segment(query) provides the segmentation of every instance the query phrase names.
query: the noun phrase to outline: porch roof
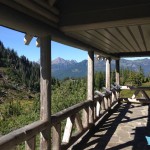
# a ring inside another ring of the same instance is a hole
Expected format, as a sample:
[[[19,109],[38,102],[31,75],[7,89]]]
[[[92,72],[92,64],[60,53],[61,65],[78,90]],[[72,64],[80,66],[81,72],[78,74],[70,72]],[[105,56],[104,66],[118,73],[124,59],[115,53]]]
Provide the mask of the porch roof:
[[[96,54],[99,54],[106,57],[111,57],[116,59],[121,57],[125,57],[148,56],[150,55],[150,10],[149,12],[150,4],[149,0],[84,0],[44,0],[40,1],[36,0],[27,0],[23,1],[17,0],[6,0],[0,1],[0,24],[7,27],[23,32],[27,34],[36,36],[51,35],[52,40],[85,50],[94,50]]]

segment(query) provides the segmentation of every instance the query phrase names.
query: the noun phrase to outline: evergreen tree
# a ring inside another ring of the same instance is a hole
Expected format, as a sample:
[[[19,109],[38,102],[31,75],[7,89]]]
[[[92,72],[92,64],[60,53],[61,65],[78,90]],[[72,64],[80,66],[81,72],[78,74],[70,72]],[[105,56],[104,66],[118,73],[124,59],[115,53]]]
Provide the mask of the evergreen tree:
[[[24,56],[19,57],[16,52],[12,49],[12,50],[8,48],[6,49],[3,44],[4,43],[0,42],[0,66],[3,67],[7,67],[8,69],[8,75],[9,79],[18,83],[25,85],[23,86],[31,90],[34,90],[39,91],[39,81],[40,76],[39,65],[37,63],[31,62]]]

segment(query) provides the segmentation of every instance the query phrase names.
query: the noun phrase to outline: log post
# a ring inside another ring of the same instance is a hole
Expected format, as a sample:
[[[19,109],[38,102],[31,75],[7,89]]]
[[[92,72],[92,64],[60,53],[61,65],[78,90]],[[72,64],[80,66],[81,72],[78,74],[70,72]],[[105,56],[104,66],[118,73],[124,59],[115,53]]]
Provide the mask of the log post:
[[[120,60],[116,60],[116,84],[119,85],[120,85]],[[120,96],[120,92],[117,92],[117,98],[121,97]]]
[[[43,120],[47,120],[49,123],[50,125],[51,115],[51,64],[51,40],[49,36],[44,36],[46,37],[40,37],[40,104],[41,102],[40,109],[40,119]],[[43,150],[49,150],[50,148],[50,142],[51,144],[50,137],[51,137],[50,132],[51,129],[50,128],[41,132],[40,145],[40,149]]]
[[[92,100],[93,102],[94,98],[94,51],[89,51],[88,54],[88,73],[87,80],[88,88],[87,93],[88,91],[87,95],[87,98],[88,100]],[[93,105],[89,107],[89,123],[92,123],[90,124],[94,123],[94,102]]]
[[[119,86],[120,84],[120,60],[116,60],[116,82]]]
[[[111,84],[110,80],[111,82],[111,60],[112,59],[108,58],[106,60],[106,87],[109,91],[110,90]]]

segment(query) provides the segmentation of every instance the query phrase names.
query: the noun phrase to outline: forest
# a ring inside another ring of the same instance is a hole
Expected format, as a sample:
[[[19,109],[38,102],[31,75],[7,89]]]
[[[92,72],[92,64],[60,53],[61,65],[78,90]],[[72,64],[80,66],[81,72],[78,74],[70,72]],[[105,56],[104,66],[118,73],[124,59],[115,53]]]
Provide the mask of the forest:
[[[6,48],[1,41],[0,44],[0,135],[6,134],[11,131],[18,128],[35,121],[39,119],[40,110],[40,93],[39,95],[40,87],[39,83],[40,81],[40,67],[38,63],[29,61],[25,56],[19,57],[16,52],[12,49]],[[59,80],[53,77],[52,76],[51,81],[52,96],[51,94],[52,103],[51,110],[52,114],[57,112],[82,101],[86,101],[87,81],[86,77],[82,78],[66,78],[62,80]],[[129,68],[120,70],[120,75],[121,85],[128,85],[141,86],[145,83],[149,83],[150,78],[144,75],[143,70],[140,65],[138,71],[133,71]],[[105,85],[105,72],[95,72],[94,79],[94,90],[101,90]],[[114,69],[111,73],[111,82],[114,83],[115,81],[115,73]]]

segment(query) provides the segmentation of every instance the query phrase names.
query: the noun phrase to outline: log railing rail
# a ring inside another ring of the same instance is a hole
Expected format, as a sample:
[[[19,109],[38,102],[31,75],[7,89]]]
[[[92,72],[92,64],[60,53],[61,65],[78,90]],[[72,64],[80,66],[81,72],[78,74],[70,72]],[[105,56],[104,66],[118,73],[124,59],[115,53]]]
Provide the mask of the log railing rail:
[[[5,135],[0,138],[0,149],[4,150],[8,150],[14,148],[23,142],[25,142],[25,149],[28,150],[35,150],[36,148],[36,141],[35,139],[37,134],[41,133],[42,132],[47,129],[52,127],[52,146],[51,144],[52,150],[60,150],[66,149],[68,148],[78,140],[81,136],[93,126],[93,124],[89,122],[90,117],[89,114],[89,109],[93,108],[94,112],[94,123],[100,119],[105,113],[109,111],[116,102],[118,102],[118,96],[119,90],[113,87],[111,91],[105,88],[103,93],[99,92],[100,91],[95,91],[94,101],[90,100],[85,101],[77,104],[59,112],[51,116],[51,127],[49,122],[40,120],[33,123],[22,128],[21,128],[9,133],[9,134]],[[66,125],[63,132],[61,123],[66,120]],[[82,116],[83,112],[87,115]]]
[[[32,145],[35,145],[35,140],[33,140],[37,134],[44,130],[51,127],[50,126],[50,125],[48,121],[43,121],[39,120],[41,121],[37,121],[29,125],[25,126],[24,127],[11,132],[9,134],[5,135],[0,138],[0,150],[7,150],[15,148],[15,147],[25,141],[26,141],[26,149],[30,150],[34,150],[35,148],[36,147]],[[31,141],[32,139],[32,143],[31,145]]]
[[[133,96],[132,94],[131,98],[119,98],[119,101],[125,102],[138,103],[145,103],[150,104],[150,99],[147,93],[146,92],[146,91],[150,91],[150,87],[141,87],[127,86],[121,86],[120,89],[123,90],[129,90],[134,91]],[[140,92],[142,94],[142,98],[137,98],[137,96]]]

